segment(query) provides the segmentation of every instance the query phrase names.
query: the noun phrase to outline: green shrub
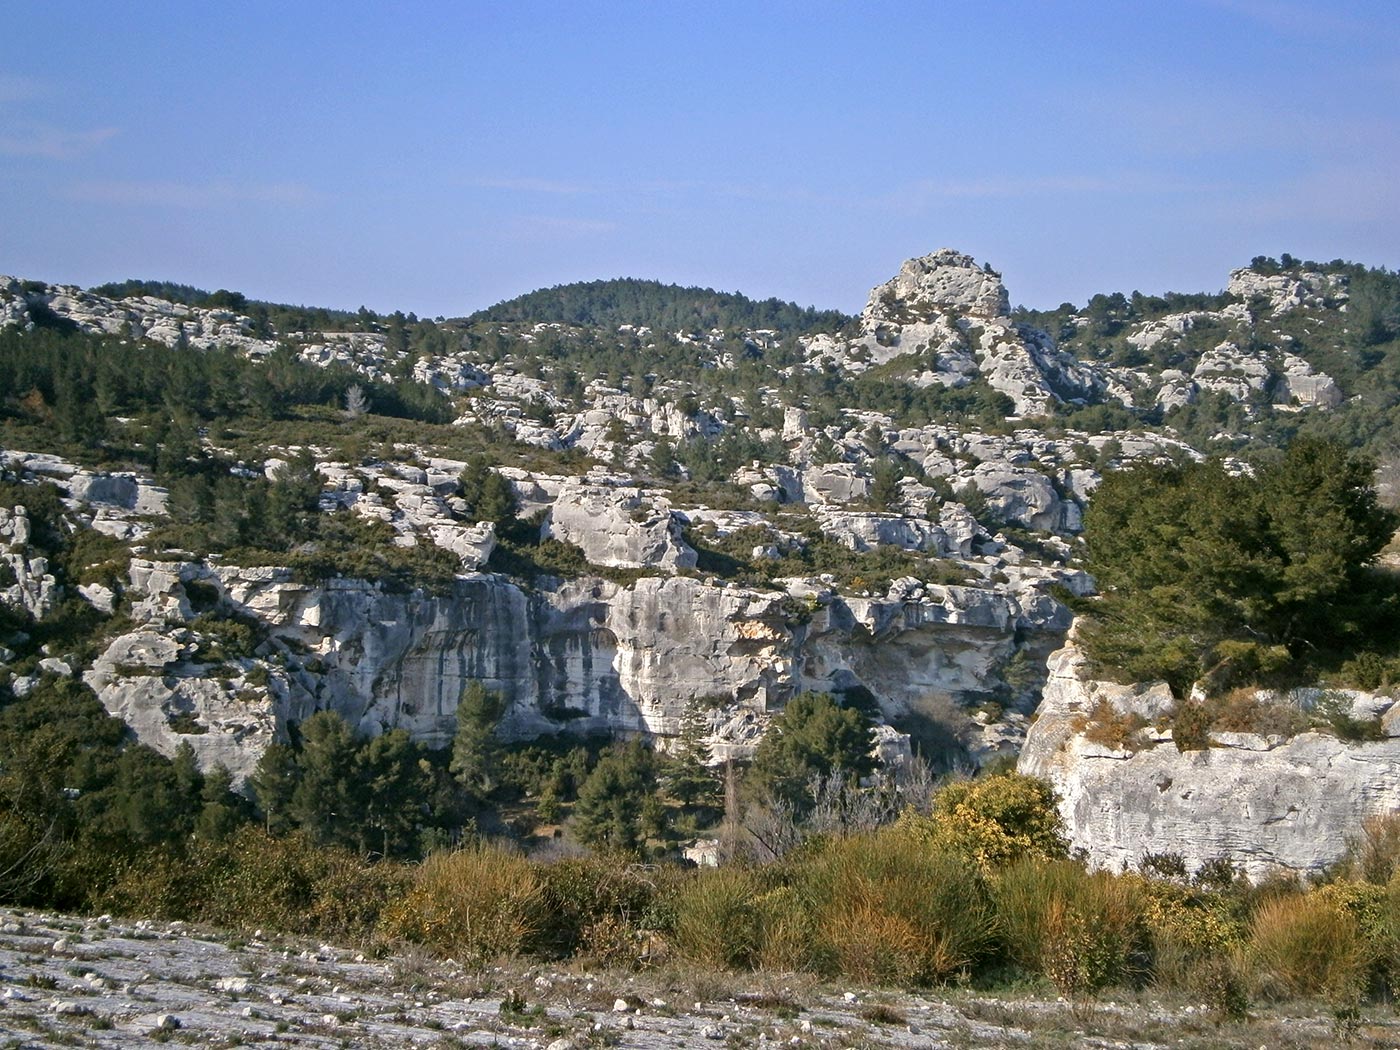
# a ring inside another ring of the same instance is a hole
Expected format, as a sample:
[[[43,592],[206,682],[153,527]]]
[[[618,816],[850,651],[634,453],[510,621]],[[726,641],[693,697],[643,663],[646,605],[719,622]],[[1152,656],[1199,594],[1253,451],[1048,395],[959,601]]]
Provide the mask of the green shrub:
[[[1239,894],[1223,890],[1212,890],[1186,884],[1184,866],[1167,863],[1156,867],[1162,877],[1142,881],[1144,917],[1150,947],[1152,980],[1159,987],[1198,996],[1222,1019],[1243,1018],[1248,1006],[1248,965],[1243,949],[1247,928],[1243,915],[1245,904]]]
[[[1002,775],[952,783],[935,795],[932,814],[925,818],[909,812],[899,819],[902,827],[931,843],[960,852],[988,870],[1026,856],[1053,858],[1066,856],[1067,847],[1055,792],[1046,781],[1012,772]]]
[[[1379,718],[1369,719],[1358,719],[1352,716],[1351,700],[1344,694],[1327,691],[1318,700],[1313,711],[1313,722],[1321,728],[1331,730],[1338,739],[1352,743],[1384,739],[1385,735]]]
[[[817,920],[797,889],[792,886],[780,886],[757,897],[755,904],[760,920],[760,941],[755,964],[762,970],[785,973],[804,972],[830,972],[833,968],[833,963],[823,944]]]
[[[187,851],[168,848],[148,851],[118,865],[93,903],[99,908],[129,915],[155,915],[201,922],[232,929],[265,928],[358,942],[372,941],[381,916],[391,901],[401,898],[410,878],[410,868],[389,862],[371,864],[347,850],[316,846],[303,836],[272,837],[257,827],[243,826],[222,842],[199,842]]]
[[[702,966],[728,970],[741,969],[752,965],[760,942],[760,915],[755,903],[761,892],[761,884],[755,873],[743,868],[700,869],[679,888],[675,903],[674,943],[677,949],[687,959]]]
[[[1342,664],[1339,672],[1342,679],[1349,684],[1362,690],[1373,691],[1389,687],[1397,676],[1397,662],[1370,650],[1366,650],[1358,653],[1353,657]]]
[[[548,920],[538,939],[540,948],[562,957],[581,951],[596,956],[607,956],[608,962],[632,964],[637,960],[635,950],[630,959],[622,959],[626,942],[640,944],[640,924],[649,911],[656,892],[655,882],[640,869],[617,855],[564,859],[536,867]]]

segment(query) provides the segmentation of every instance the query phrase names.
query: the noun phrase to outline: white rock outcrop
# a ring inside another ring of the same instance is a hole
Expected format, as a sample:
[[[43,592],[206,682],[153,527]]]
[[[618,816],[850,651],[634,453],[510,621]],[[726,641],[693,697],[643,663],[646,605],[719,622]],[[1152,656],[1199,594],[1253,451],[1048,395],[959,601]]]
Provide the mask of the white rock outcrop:
[[[1343,279],[1313,271],[1304,271],[1264,274],[1249,268],[1242,268],[1231,271],[1226,291],[1247,302],[1259,298],[1266,300],[1269,308],[1276,313],[1282,313],[1306,306],[1321,305],[1327,296],[1346,298]]]
[[[48,559],[30,546],[32,527],[26,506],[18,505],[11,507],[0,507],[0,566],[8,570],[0,579],[0,602],[40,619],[51,611],[59,597],[56,578],[50,571]]]
[[[638,489],[608,487],[571,479],[564,483],[554,501],[542,530],[543,535],[575,544],[582,548],[589,562],[601,566],[639,568],[694,568],[697,553],[681,539],[681,522],[668,507],[646,500]]]
[[[872,325],[884,322],[899,324],[926,319],[936,310],[954,311],[975,317],[988,318],[1005,316],[1010,312],[1008,295],[999,274],[979,266],[973,258],[949,247],[919,258],[907,260],[893,279],[874,288],[862,315],[862,323]]]
[[[1310,731],[1288,739],[1241,733],[1216,733],[1208,749],[1179,752],[1167,732],[1152,727],[1171,710],[1172,698],[1164,683],[1125,686],[1086,679],[1082,654],[1073,645],[1052,655],[1040,706],[1019,761],[1019,771],[1048,779],[1058,792],[1071,846],[1085,850],[1093,864],[1110,868],[1137,867],[1148,853],[1180,853],[1190,870],[1224,856],[1255,879],[1279,870],[1300,874],[1315,873],[1339,859],[1368,816],[1400,810],[1400,739],[1348,744],[1330,735]],[[1121,714],[1140,714],[1148,723],[1140,750],[1118,750],[1085,738],[1085,721],[1100,703]]]

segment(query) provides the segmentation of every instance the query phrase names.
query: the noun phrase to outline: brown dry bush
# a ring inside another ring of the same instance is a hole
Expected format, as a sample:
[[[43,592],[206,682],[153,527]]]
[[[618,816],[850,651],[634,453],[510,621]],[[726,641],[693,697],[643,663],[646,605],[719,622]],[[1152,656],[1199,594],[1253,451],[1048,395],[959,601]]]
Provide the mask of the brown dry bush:
[[[840,971],[846,976],[864,984],[902,984],[928,983],[924,975],[936,972],[941,976],[952,975],[965,960],[951,957],[943,941],[929,941],[909,918],[893,914],[876,904],[854,901],[826,913],[823,934]]]
[[[1357,920],[1322,892],[1304,895],[1280,896],[1264,901],[1256,910],[1251,921],[1249,950],[1256,967],[1259,992],[1272,997],[1321,995],[1331,1002],[1346,1003],[1360,997],[1371,960]]]
[[[1146,943],[1143,896],[1137,880],[1104,872],[1087,872],[1076,862],[1027,858],[1001,871],[992,884],[1000,935],[1011,958],[1028,971],[1047,977],[1065,996],[1080,997],[1134,977]]]
[[[1284,700],[1260,699],[1257,687],[1249,686],[1234,689],[1208,702],[1212,716],[1212,728],[1217,731],[1291,737],[1305,731],[1309,725],[1309,719],[1297,706]]]
[[[840,972],[861,980],[913,985],[942,983],[980,963],[991,941],[993,921],[982,875],[973,861],[955,852],[934,849],[919,837],[895,829],[832,842],[794,870],[794,883],[812,905],[823,948]]]
[[[1090,742],[1116,750],[1138,751],[1146,744],[1142,731],[1147,727],[1147,719],[1134,712],[1122,712],[1106,699],[1101,697],[1090,711],[1075,720],[1075,728]]]
[[[1359,879],[1378,885],[1386,885],[1400,869],[1400,813],[1371,815],[1363,820],[1360,834],[1349,840],[1347,852],[1330,873],[1337,878]]]
[[[490,846],[478,846],[430,855],[415,871],[411,887],[403,898],[387,910],[384,926],[386,934],[407,939],[459,960],[479,964],[521,953],[538,934],[547,920],[543,889],[534,866],[522,857]]]

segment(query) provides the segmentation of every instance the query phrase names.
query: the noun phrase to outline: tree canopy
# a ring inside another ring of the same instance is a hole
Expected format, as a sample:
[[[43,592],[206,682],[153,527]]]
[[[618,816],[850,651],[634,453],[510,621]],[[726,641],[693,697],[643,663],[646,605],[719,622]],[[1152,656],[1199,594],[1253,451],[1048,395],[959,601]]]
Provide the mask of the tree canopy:
[[[615,279],[575,283],[537,290],[477,312],[467,321],[554,323],[615,327],[622,325],[645,326],[667,332],[736,328],[775,330],[782,333],[838,330],[851,319],[838,310],[819,310],[772,298],[758,302],[738,293],[726,293],[704,288],[667,285],[655,280]]]
[[[869,719],[855,707],[842,707],[830,694],[807,692],[792,698],[772,723],[757,748],[752,769],[755,782],[775,797],[788,802],[801,812],[809,804],[808,789],[813,778],[838,774],[858,777],[870,773],[874,768],[872,728]]]
[[[1335,444],[1302,439],[1251,473],[1230,470],[1219,459],[1182,466],[1145,465],[1106,476],[1084,518],[1089,567],[1103,592],[1083,639],[1100,671],[1134,679],[1165,678],[1179,695],[1204,674],[1222,680],[1321,661],[1362,645],[1394,607],[1390,591],[1370,567],[1397,527],[1397,516],[1379,505],[1372,483],[1374,463]]]

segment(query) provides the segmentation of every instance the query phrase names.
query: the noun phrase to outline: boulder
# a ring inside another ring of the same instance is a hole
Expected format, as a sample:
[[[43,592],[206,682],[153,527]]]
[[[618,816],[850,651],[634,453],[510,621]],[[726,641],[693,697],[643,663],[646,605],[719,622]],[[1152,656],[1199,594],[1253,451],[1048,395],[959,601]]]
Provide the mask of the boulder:
[[[827,537],[855,552],[862,553],[880,546],[893,546],[908,550],[943,555],[949,553],[949,544],[943,529],[923,519],[891,514],[822,510],[818,515],[823,534]]]
[[[1077,504],[1061,497],[1052,480],[1042,473],[1029,468],[1008,466],[1000,463],[984,462],[974,469],[971,480],[987,499],[989,505],[1000,520],[1027,528],[1055,532],[1077,532],[1082,524],[1082,514]]]
[[[696,552],[680,538],[682,523],[667,506],[644,499],[639,489],[593,485],[581,480],[569,480],[561,487],[542,529],[542,535],[577,544],[590,562],[602,566],[638,568],[694,568],[697,559]]]
[[[810,503],[814,501],[835,504],[844,504],[868,498],[870,487],[870,478],[855,465],[843,463],[834,463],[808,467],[802,474],[802,489]]]

